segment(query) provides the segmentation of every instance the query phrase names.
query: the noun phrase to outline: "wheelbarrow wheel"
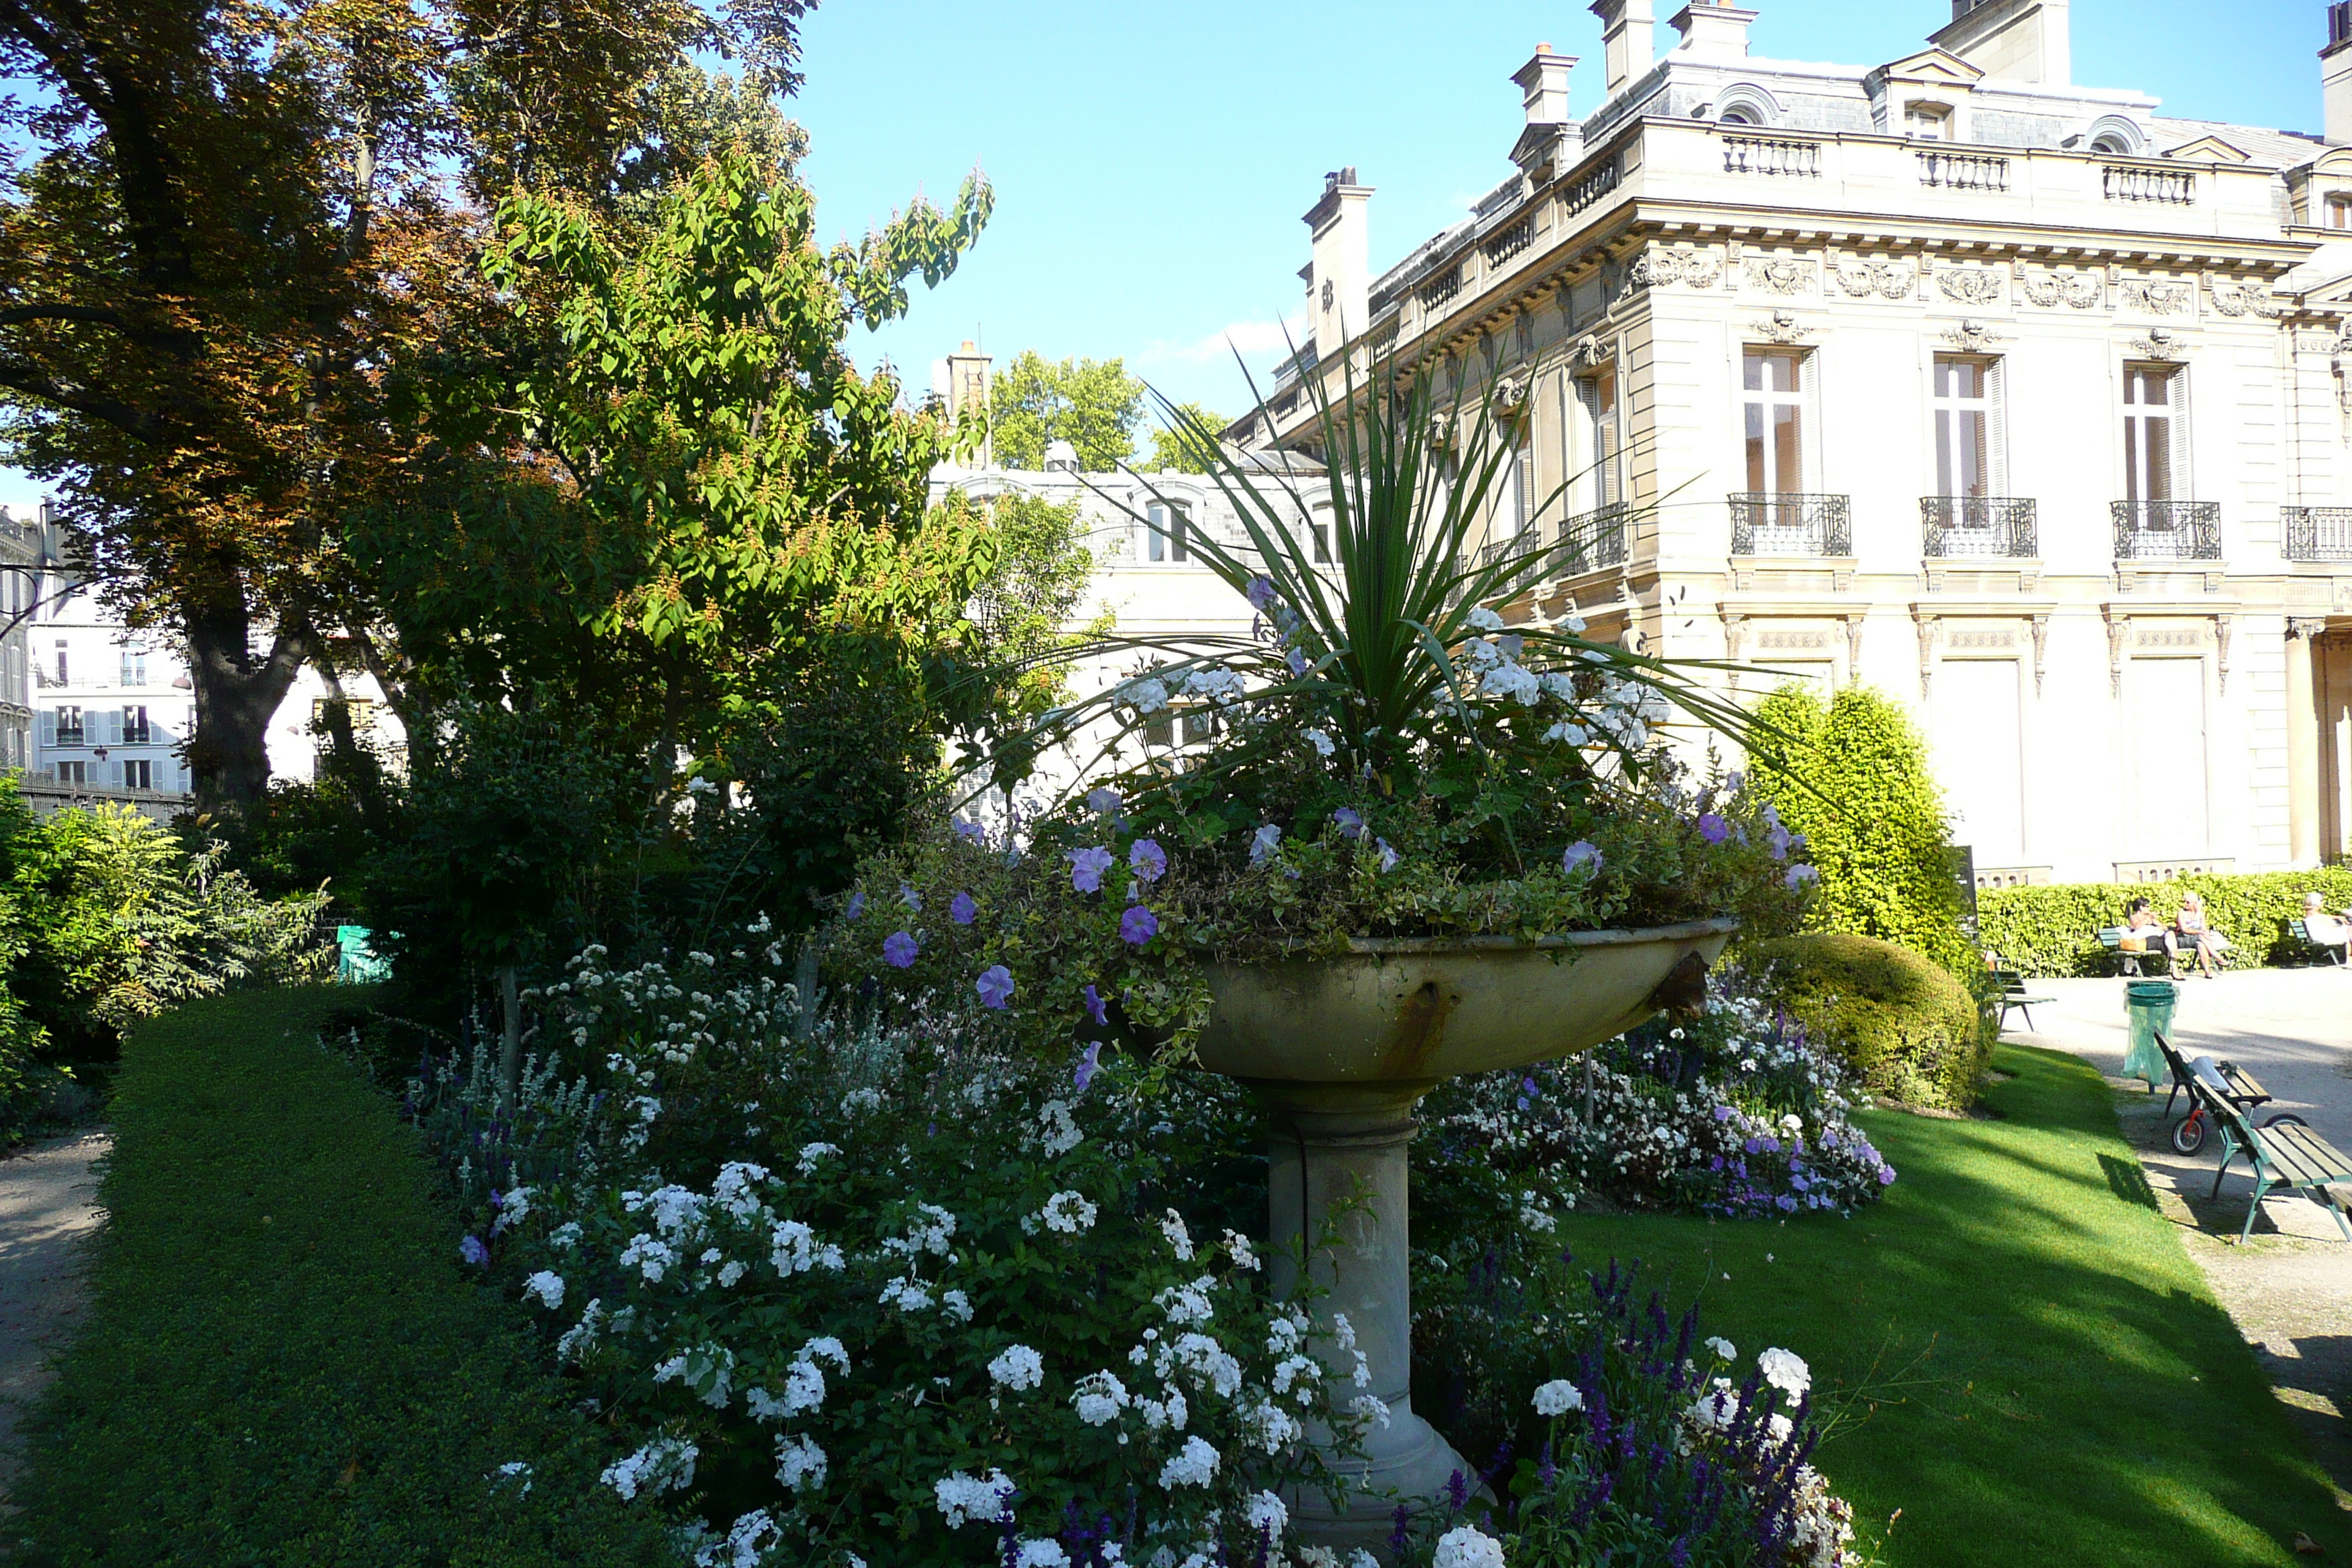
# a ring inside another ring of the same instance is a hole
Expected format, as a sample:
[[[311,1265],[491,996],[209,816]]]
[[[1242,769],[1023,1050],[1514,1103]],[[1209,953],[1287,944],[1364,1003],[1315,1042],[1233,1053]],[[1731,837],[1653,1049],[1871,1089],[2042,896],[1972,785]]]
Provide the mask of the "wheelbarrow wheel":
[[[2183,1155],[2194,1155],[2200,1151],[2206,1140],[2207,1131],[2201,1107],[2195,1109],[2172,1130],[2171,1140],[2174,1148]]]

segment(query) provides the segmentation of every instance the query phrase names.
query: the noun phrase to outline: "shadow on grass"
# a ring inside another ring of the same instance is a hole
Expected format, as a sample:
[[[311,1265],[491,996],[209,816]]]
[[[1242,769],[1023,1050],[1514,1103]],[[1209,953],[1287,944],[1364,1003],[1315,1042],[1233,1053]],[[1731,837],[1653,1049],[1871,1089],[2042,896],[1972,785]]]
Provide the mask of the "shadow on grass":
[[[1580,1257],[1633,1256],[1675,1272],[1680,1296],[1704,1295],[1706,1323],[1748,1351],[1785,1344],[1811,1361],[1823,1405],[1837,1416],[1820,1461],[1865,1523],[1904,1510],[1884,1552],[1888,1564],[2126,1563],[2158,1568],[2294,1563],[2293,1536],[2305,1531],[2339,1561],[2352,1553],[2352,1539],[2318,1468],[2272,1394],[2259,1366],[2158,1211],[2095,1071],[2054,1053],[2004,1046],[2000,1065],[2016,1074],[1988,1095],[2002,1120],[1960,1122],[1873,1113],[1868,1131],[1902,1175],[1884,1204],[1851,1218],[1748,1224],[1655,1216],[1579,1216],[1568,1228]]]

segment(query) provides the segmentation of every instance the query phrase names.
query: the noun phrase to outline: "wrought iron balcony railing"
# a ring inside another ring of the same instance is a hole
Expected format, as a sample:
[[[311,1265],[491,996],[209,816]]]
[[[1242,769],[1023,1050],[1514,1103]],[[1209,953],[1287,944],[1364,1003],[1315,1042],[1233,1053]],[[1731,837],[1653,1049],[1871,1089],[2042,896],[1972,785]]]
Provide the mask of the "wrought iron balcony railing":
[[[1477,559],[1480,568],[1490,566],[1507,559],[1529,555],[1537,549],[1539,542],[1539,532],[1532,523],[1513,533],[1491,541],[1480,549]]]
[[[2284,535],[2282,553],[2286,560],[2300,562],[2352,561],[2352,508],[2324,508],[2294,507],[2282,509]]]
[[[1847,495],[1779,493],[1734,493],[1728,497],[1732,526],[1732,554],[1748,556],[1811,556],[1840,557],[1852,555],[1852,535]]]
[[[2116,560],[2217,560],[2221,558],[2220,506],[2215,502],[2171,500],[2113,501],[2112,506]]]
[[[1628,510],[1622,501],[1606,505],[1564,521],[1559,528],[1556,574],[1564,577],[1622,564],[1627,557]]]
[[[2038,555],[2037,503],[2033,499],[1940,496],[1921,498],[1925,556],[1932,558],[2031,558]]]

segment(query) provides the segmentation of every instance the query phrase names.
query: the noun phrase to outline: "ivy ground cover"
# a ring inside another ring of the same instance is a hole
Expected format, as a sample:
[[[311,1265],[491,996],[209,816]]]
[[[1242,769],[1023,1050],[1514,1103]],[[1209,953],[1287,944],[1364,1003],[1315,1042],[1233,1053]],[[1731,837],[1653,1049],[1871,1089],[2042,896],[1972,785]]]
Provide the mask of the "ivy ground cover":
[[[2336,1561],[2352,1554],[2352,1539],[2321,1471],[2274,1398],[2254,1359],[2152,1200],[2099,1078],[2070,1057],[2004,1046],[1982,1120],[1931,1120],[1878,1111],[1860,1120],[1903,1176],[1883,1203],[1847,1218],[1756,1225],[1675,1216],[1572,1215],[1559,1230],[1581,1258],[1634,1258],[1674,1277],[1675,1306],[1699,1298],[1708,1325],[1740,1345],[1803,1342],[1811,1350],[1820,1418],[1828,1429],[1817,1458],[1892,1568],[2099,1563],[2157,1568],[2295,1563],[2294,1534],[2305,1531]]]
[[[609,1446],[533,1364],[518,1310],[463,1277],[453,1248],[454,1217],[431,1197],[432,1173],[390,1104],[350,1063],[316,1044],[320,1020],[364,993],[314,988],[246,992],[196,1004],[141,1026],[127,1043],[114,1105],[115,1147],[100,1198],[110,1215],[94,1256],[91,1311],[34,1425],[29,1472],[16,1489],[25,1511],[0,1531],[0,1558],[29,1564],[447,1565],[453,1568],[645,1564],[667,1555],[660,1530],[595,1483]]]

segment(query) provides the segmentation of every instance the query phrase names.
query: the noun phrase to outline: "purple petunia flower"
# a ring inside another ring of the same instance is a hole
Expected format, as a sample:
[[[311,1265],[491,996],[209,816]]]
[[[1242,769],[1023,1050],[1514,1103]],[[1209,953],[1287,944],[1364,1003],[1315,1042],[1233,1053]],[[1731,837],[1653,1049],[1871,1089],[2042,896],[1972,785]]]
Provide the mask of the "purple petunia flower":
[[[920,894],[911,884],[902,883],[899,892],[902,902],[906,908],[911,911],[919,912],[923,907]]]
[[[1107,1004],[1100,995],[1096,985],[1090,983],[1083,990],[1084,1004],[1088,1014],[1098,1026],[1107,1025]]]
[[[1137,877],[1146,884],[1156,882],[1165,874],[1168,863],[1166,853],[1153,839],[1144,838],[1135,842],[1129,850],[1129,863]]]
[[[1120,934],[1123,940],[1131,945],[1142,946],[1159,932],[1160,925],[1157,917],[1147,907],[1137,905],[1128,909],[1121,917]]]
[[[976,920],[978,910],[977,902],[968,892],[959,891],[952,900],[950,908],[950,919],[957,925],[969,926]]]
[[[1103,876],[1114,863],[1115,858],[1109,849],[1098,846],[1067,852],[1072,867],[1071,882],[1075,890],[1090,894],[1100,891]]]
[[[1882,1165],[1877,1172],[1877,1179],[1882,1186],[1893,1184],[1897,1175],[1891,1166]]]
[[[1087,1046],[1074,1073],[1074,1079],[1076,1089],[1083,1093],[1088,1089],[1092,1078],[1098,1069],[1101,1042],[1094,1042]]]
[[[1812,865],[1801,863],[1790,866],[1785,878],[1785,884],[1790,890],[1797,891],[1820,881],[1820,872]]]
[[[1564,876],[1574,876],[1580,868],[1589,868],[1591,874],[1597,875],[1603,863],[1603,856],[1597,847],[1588,840],[1580,840],[1567,847],[1562,856],[1561,866]]]
[[[894,932],[885,939],[882,950],[885,960],[894,966],[903,969],[911,967],[921,949],[915,936],[903,930]]]
[[[1698,817],[1696,826],[1700,837],[1710,845],[1722,845],[1731,835],[1731,825],[1719,814],[1708,813]]]
[[[978,820],[957,819],[953,824],[953,830],[958,838],[971,844],[984,844],[986,837],[986,826]]]
[[[1384,838],[1375,839],[1380,857],[1379,867],[1383,873],[1393,868],[1402,858]]]
[[[1303,677],[1309,668],[1309,662],[1301,650],[1294,648],[1286,652],[1285,661],[1293,677]]]
[[[1333,820],[1339,827],[1343,837],[1350,840],[1360,840],[1366,831],[1364,820],[1360,815],[1351,808],[1342,807],[1333,812]]]
[[[853,891],[845,910],[846,919],[854,921],[862,916],[866,904],[866,895],[862,889]]]
[[[1729,1121],[1736,1113],[1733,1108],[1727,1105],[1717,1105],[1713,1111],[1714,1119],[1719,1122]]]
[[[1278,825],[1266,824],[1260,826],[1255,833],[1249,854],[1250,863],[1254,866],[1262,864],[1277,852],[1283,831]]]
[[[1262,613],[1267,612],[1276,600],[1276,588],[1270,577],[1261,574],[1252,578],[1244,588],[1245,596],[1254,608]]]
[[[1109,786],[1100,786],[1089,791],[1086,797],[1086,804],[1089,809],[1100,815],[1108,816],[1118,811],[1122,803],[1120,792]]]
[[[976,981],[976,989],[983,1005],[992,1009],[1003,1010],[1007,1006],[1014,989],[1014,983],[1009,970],[999,963],[982,972]]]
[[[466,1264],[478,1268],[487,1267],[489,1261],[489,1254],[487,1246],[477,1237],[468,1233],[460,1240],[459,1248],[461,1258]]]

